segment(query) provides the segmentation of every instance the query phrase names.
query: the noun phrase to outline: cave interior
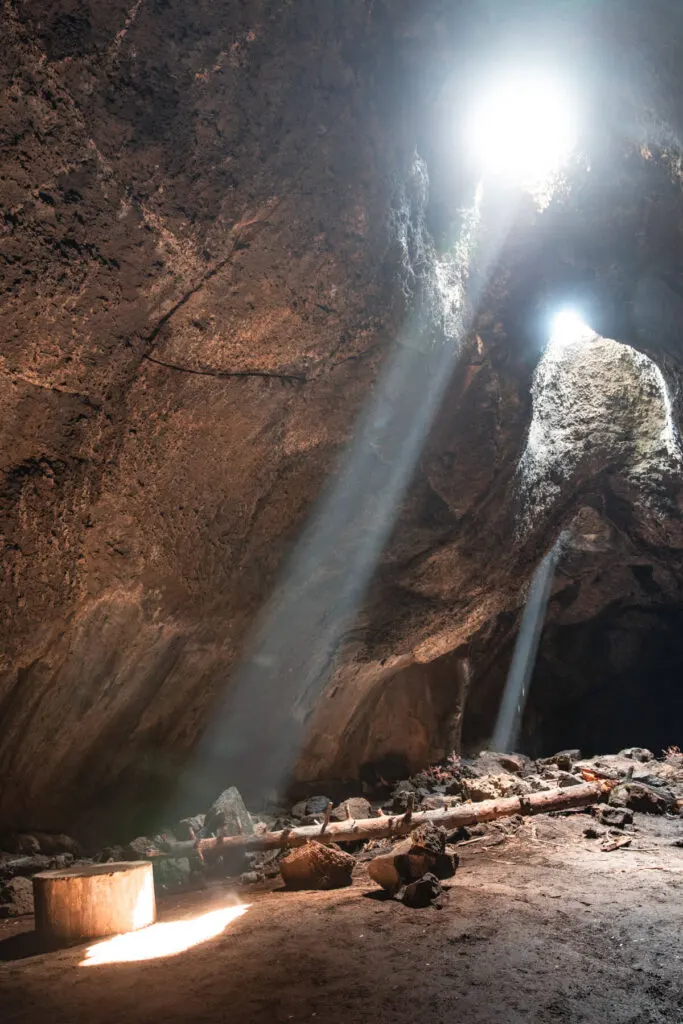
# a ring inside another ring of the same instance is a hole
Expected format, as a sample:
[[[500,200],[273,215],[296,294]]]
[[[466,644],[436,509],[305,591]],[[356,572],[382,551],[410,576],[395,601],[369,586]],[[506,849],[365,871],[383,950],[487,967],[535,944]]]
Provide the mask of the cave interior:
[[[672,0],[529,0],[135,0],[7,0],[0,14],[0,62],[1,452],[0,849],[31,833],[72,836],[90,855],[198,812],[230,785],[257,811],[326,793],[335,800],[373,794],[449,758],[473,759],[490,748],[538,567],[562,537],[508,750],[539,760],[570,748],[589,758],[645,747],[657,758],[683,745],[683,9]],[[510,175],[515,162],[557,133],[562,115],[544,81],[564,83],[577,123],[561,164],[529,183]],[[480,167],[462,126],[490,87],[514,102],[516,80],[533,86],[480,141],[490,163]],[[463,995],[471,1020],[581,1020],[579,1001],[527,1017],[513,995],[515,965],[496,1011]],[[207,975],[208,1011],[127,1005],[124,985],[113,1000],[121,1019],[222,1019],[217,983]],[[682,1005],[653,993],[628,1017],[627,984],[611,1010],[594,1001],[586,1010],[607,1020],[672,1021]],[[49,960],[29,958],[16,985],[11,1020],[28,1020],[47,992]],[[310,1018],[312,1002],[289,994],[285,1019]],[[528,129],[538,98],[551,105],[550,121]],[[268,1002],[240,1006],[245,1019],[265,1019]],[[365,1020],[362,985],[347,1020]],[[90,1012],[68,996],[64,1021]],[[435,989],[434,1021],[453,1009]],[[387,1019],[404,1020],[400,999]],[[491,970],[508,954],[493,950]]]

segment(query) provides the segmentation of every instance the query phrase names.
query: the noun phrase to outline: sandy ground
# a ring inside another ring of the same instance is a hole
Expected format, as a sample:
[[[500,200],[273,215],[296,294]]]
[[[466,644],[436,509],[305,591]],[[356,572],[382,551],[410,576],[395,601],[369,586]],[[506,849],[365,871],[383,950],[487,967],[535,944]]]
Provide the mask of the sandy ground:
[[[249,909],[219,936],[174,957],[128,964],[80,968],[86,947],[39,955],[33,946],[30,919],[0,923],[0,1020],[59,1024],[168,1021],[227,1022],[385,1022],[413,1024],[417,1021],[515,1024],[520,1021],[617,1024],[681,1024],[683,1020],[683,849],[672,844],[683,837],[683,820],[637,816],[633,846],[606,854],[581,834],[592,818],[579,814],[569,817],[541,817],[526,822],[518,834],[493,847],[489,838],[461,847],[461,864],[444,909],[409,910],[397,902],[379,899],[361,864],[351,888],[327,893],[289,893],[262,888],[241,894]],[[217,885],[206,891],[164,901],[159,911],[163,920],[193,917],[230,902],[228,887]]]

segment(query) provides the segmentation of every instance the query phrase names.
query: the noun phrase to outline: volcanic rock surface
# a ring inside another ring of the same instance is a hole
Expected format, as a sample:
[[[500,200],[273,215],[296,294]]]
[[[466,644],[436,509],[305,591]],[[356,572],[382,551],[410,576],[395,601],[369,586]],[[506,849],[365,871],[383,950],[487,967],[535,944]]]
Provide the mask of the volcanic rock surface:
[[[172,789],[229,687],[254,624],[303,528],[393,360],[418,336],[426,354],[454,352],[433,409],[425,397],[427,437],[397,499],[396,518],[351,621],[332,646],[320,682],[328,687],[294,714],[308,732],[294,771],[299,782],[410,772],[463,743],[469,750],[485,744],[491,733],[529,576],[562,529],[574,538],[558,572],[523,732],[529,752],[667,745],[682,699],[677,675],[683,618],[680,450],[683,211],[675,70],[665,55],[682,14],[664,0],[649,6],[645,27],[637,3],[621,4],[618,22],[561,3],[541,5],[545,16],[562,14],[562,47],[580,70],[592,116],[563,186],[542,212],[530,198],[484,197],[479,247],[469,268],[462,251],[476,182],[458,150],[454,125],[477,54],[483,72],[507,30],[516,5],[302,0],[100,3],[93,0],[14,0],[1,12],[3,103],[0,111],[2,482],[2,647],[0,661],[0,827],[130,835]],[[576,301],[596,335],[560,350],[546,346],[552,304]],[[365,461],[368,490],[383,471],[381,444]],[[209,793],[245,781],[232,777],[206,780]],[[474,306],[463,320],[454,273]],[[267,720],[269,706],[252,708],[257,725]]]

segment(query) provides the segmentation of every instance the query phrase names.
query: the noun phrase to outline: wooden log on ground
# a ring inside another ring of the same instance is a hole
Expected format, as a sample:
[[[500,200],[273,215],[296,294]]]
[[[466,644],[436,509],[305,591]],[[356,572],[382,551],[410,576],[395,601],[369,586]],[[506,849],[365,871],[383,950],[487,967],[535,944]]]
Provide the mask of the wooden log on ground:
[[[37,935],[51,943],[65,944],[91,938],[133,931],[147,926],[155,922],[156,912],[152,863],[140,861],[78,866],[36,874],[33,879],[36,929]]]
[[[301,846],[312,839],[322,843],[340,843],[405,836],[422,823],[430,822],[453,831],[457,828],[518,814],[531,815],[557,810],[586,806],[596,803],[612,788],[610,783],[594,782],[563,788],[553,789],[529,795],[463,804],[453,808],[404,814],[297,827],[258,835],[245,835],[200,839],[188,842],[169,844],[163,852],[149,855],[177,858],[191,856],[194,852],[203,855],[220,855],[231,849],[250,851]]]

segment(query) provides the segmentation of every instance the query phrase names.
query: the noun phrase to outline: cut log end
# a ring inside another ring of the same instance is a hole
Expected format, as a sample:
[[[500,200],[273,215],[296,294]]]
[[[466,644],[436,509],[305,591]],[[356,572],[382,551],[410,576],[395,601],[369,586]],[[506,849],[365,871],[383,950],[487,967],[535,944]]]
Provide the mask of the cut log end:
[[[51,943],[62,944],[140,929],[155,922],[156,912],[152,865],[148,862],[119,862],[96,865],[86,865],[45,872],[35,875],[33,879],[35,906],[36,931],[41,938]]]

